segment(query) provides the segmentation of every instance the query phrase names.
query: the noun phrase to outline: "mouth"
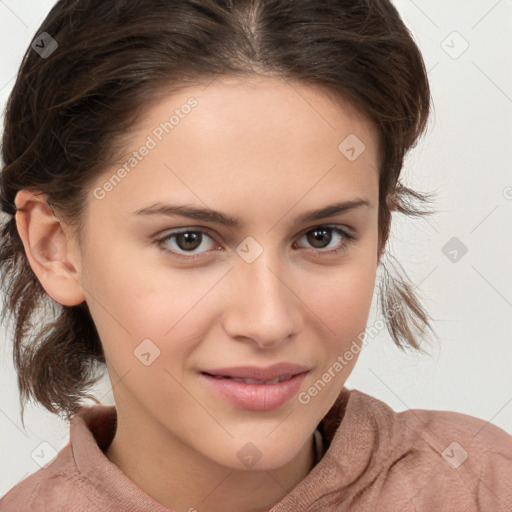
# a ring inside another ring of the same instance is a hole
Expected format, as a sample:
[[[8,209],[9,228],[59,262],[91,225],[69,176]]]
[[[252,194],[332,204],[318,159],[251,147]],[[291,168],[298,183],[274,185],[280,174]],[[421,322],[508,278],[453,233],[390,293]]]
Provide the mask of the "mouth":
[[[288,402],[298,393],[305,378],[310,372],[310,368],[300,365],[280,364],[268,368],[246,367],[241,367],[210,370],[204,370],[199,372],[202,382],[207,387],[208,391],[239,408],[254,411],[267,411],[279,408]]]
[[[284,380],[288,380],[296,375],[309,371],[310,367],[303,365],[282,362],[267,367],[247,366],[230,367],[213,369],[204,369],[200,372],[215,378],[239,379],[247,383],[254,384],[274,384]]]
[[[291,374],[283,375],[270,380],[262,380],[246,378],[236,378],[228,376],[218,375],[213,375],[206,372],[200,372],[205,375],[206,375],[215,379],[227,379],[232,381],[237,382],[248,384],[265,385],[272,385],[281,382],[289,380],[295,375]]]

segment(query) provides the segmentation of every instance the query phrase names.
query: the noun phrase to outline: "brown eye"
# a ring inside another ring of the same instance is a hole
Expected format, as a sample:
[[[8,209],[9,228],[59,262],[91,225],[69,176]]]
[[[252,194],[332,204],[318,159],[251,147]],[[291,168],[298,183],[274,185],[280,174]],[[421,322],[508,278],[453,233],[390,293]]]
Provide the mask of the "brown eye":
[[[176,243],[180,249],[187,251],[197,249],[195,248],[199,247],[202,240],[202,234],[197,232],[184,232],[176,235]]]
[[[320,226],[309,230],[300,239],[305,239],[310,248],[317,249],[319,253],[328,253],[326,254],[336,253],[341,250],[347,248],[345,247],[356,238],[337,226]],[[332,250],[321,250],[327,248]],[[329,247],[332,242],[335,244]]]
[[[330,228],[324,229],[326,228],[319,228],[321,229],[316,229],[308,232],[306,235],[308,241],[313,247],[318,248],[325,248],[324,244],[329,244],[332,239],[332,234]]]
[[[213,240],[205,231],[188,229],[169,233],[156,241],[163,250],[177,257],[192,259],[206,254],[210,250],[216,246]],[[203,250],[195,251],[202,248]]]

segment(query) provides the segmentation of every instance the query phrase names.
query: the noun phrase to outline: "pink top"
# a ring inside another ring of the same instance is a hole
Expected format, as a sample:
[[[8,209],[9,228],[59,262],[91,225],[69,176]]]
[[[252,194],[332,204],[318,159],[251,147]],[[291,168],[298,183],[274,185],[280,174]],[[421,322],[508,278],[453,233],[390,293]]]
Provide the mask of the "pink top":
[[[411,410],[397,413],[384,403],[359,391],[345,388],[319,426],[323,436],[324,455],[312,470],[294,489],[272,508],[271,512],[389,511],[398,512],[441,511],[445,512],[512,511],[512,436],[491,423],[468,415],[449,411]],[[113,439],[116,427],[116,411],[114,406],[85,407],[71,421],[70,441],[50,463],[16,485],[0,501],[0,512],[75,511],[169,511],[144,492],[104,455],[103,451]]]

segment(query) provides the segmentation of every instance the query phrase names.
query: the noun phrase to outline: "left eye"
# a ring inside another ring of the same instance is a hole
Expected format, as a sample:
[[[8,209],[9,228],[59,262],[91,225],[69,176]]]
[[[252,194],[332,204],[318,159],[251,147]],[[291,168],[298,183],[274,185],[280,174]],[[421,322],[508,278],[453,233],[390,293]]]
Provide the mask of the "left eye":
[[[333,252],[337,252],[345,246],[354,237],[347,233],[347,232],[336,226],[321,226],[312,229],[306,232],[301,239],[305,238],[315,249],[325,249],[324,243],[329,244],[332,240],[341,239],[334,247]],[[332,252],[330,251],[320,251],[323,252]]]
[[[193,259],[200,256],[209,250],[213,249],[216,245],[212,237],[202,230],[195,230],[188,229],[170,233],[160,238],[155,241],[163,250],[179,258]],[[307,243],[311,244],[313,249],[325,249],[333,241],[339,240],[332,249],[326,250],[317,250],[321,254],[325,254],[338,253],[339,251],[347,249],[347,245],[354,239],[354,236],[337,226],[321,226],[308,230],[299,240],[306,239]]]
[[[203,231],[199,230],[185,230],[180,232],[175,232],[167,235],[159,240],[163,245],[164,250],[183,257],[187,257],[177,252],[175,248],[171,249],[169,247],[170,244],[164,243],[168,241],[174,241],[174,247],[177,247],[178,251],[183,251],[187,253],[190,253],[203,245],[204,239],[208,239],[213,242],[212,238]],[[211,245],[216,245],[212,243]]]

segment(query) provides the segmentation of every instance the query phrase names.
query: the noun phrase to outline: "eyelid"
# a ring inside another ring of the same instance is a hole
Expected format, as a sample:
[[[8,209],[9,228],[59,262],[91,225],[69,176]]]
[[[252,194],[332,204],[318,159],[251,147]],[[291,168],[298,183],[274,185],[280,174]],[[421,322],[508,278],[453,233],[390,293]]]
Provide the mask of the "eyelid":
[[[216,237],[209,228],[190,226],[166,230],[157,236],[154,242],[165,252],[183,260],[193,261],[193,260],[206,257],[209,253],[218,251],[218,247],[222,245],[217,242]],[[217,249],[208,251],[202,253],[186,255],[165,247],[165,241],[170,239],[175,236],[187,232],[196,232],[207,236],[217,245]],[[319,256],[323,255],[336,254],[346,250],[348,245],[358,238],[357,233],[352,229],[344,225],[332,224],[325,224],[315,224],[301,231],[299,235],[295,235],[294,240],[299,240],[308,233],[317,229],[327,228],[344,237],[344,240],[338,248],[334,249],[324,249],[306,248],[303,250],[314,253]]]
[[[334,230],[338,229],[345,233],[348,238],[353,238],[354,240],[358,236],[356,231],[352,228],[344,224],[325,223],[323,224],[315,224],[301,231],[299,236],[303,236],[307,233],[313,230],[323,228],[329,228]]]
[[[220,244],[217,241],[215,236],[211,234],[211,230],[203,227],[186,226],[184,227],[171,229],[163,231],[159,236],[158,234],[154,241],[164,252],[173,256],[179,259],[191,261],[198,258],[202,258],[209,253],[217,251]],[[165,242],[173,237],[182,233],[186,233],[189,232],[196,232],[207,236],[217,245],[217,249],[204,252],[204,253],[185,255],[176,251],[172,250],[165,246]]]
[[[348,246],[358,238],[357,234],[351,229],[335,224],[319,224],[321,225],[316,225],[305,230],[298,238],[299,240],[309,232],[325,228],[329,229],[343,237],[341,244],[337,248],[331,249],[324,249],[306,248],[305,250],[313,254],[317,257],[320,257],[324,255],[335,255],[348,250]]]
[[[170,228],[153,235],[160,239],[161,239],[173,234],[177,234],[185,232],[198,232],[207,234],[211,238],[216,241],[218,235],[210,227],[188,225],[182,227]],[[293,239],[304,236],[304,234],[316,229],[322,228],[341,229],[347,236],[356,239],[358,236],[357,231],[350,227],[344,224],[326,223],[316,223],[300,231],[298,234],[294,235]]]

